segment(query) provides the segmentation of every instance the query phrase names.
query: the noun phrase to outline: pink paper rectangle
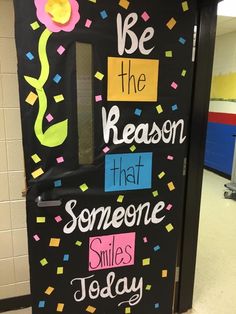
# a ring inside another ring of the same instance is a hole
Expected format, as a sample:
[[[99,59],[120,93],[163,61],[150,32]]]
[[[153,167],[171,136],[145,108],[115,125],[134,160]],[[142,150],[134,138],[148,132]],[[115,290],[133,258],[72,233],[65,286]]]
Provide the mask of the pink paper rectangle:
[[[89,242],[89,271],[94,271],[104,269],[123,267],[133,265],[135,261],[135,242],[136,234],[134,233],[117,234],[105,236],[90,237]]]
[[[105,147],[103,150],[103,151],[105,154],[109,152],[110,150],[110,148],[109,147]]]
[[[173,89],[177,89],[178,88],[178,84],[176,82],[172,82],[171,86]]]
[[[149,20],[150,18],[150,17],[146,11],[145,10],[141,16],[142,18],[145,22]]]
[[[90,28],[92,23],[93,22],[89,19],[87,19],[85,23],[85,27],[88,28]]]
[[[65,49],[62,45],[60,46],[59,46],[57,50],[58,54],[62,55],[64,53]]]
[[[61,216],[57,216],[54,218],[57,223],[61,222],[62,220]]]
[[[46,117],[47,121],[50,122],[54,119],[52,115],[50,114],[49,113]]]
[[[40,238],[37,234],[33,236],[33,237],[35,241],[39,241],[40,239]]]
[[[169,155],[167,158],[169,160],[174,160],[174,157]]]
[[[168,207],[167,205],[166,210],[170,211],[173,207],[173,205],[172,204],[168,204]]]
[[[95,101],[98,102],[102,101],[102,95],[99,95],[95,96]]]
[[[56,159],[58,164],[63,163],[64,162],[64,158],[62,156],[60,157],[59,157]]]

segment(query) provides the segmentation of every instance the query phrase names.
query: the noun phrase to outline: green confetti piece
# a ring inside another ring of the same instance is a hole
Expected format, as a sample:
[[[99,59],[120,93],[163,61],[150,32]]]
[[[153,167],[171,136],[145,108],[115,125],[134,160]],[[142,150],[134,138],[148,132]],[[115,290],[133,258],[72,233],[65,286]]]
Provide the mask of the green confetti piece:
[[[40,260],[40,263],[43,267],[47,265],[48,263],[47,259],[46,258],[42,258],[44,259]]]
[[[82,192],[84,192],[89,189],[88,188],[87,184],[83,183],[85,184],[80,185],[80,188]]]

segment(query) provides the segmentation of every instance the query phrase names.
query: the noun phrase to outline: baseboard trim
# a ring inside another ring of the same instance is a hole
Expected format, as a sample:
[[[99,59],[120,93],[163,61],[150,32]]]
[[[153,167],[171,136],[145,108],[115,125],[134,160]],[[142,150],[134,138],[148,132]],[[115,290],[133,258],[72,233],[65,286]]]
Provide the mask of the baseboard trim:
[[[31,295],[26,295],[22,296],[16,297],[0,300],[0,313],[10,311],[17,310],[29,307],[31,306]]]
[[[230,180],[231,178],[231,176],[222,172],[207,166],[204,166],[205,169],[210,171],[218,175],[220,175],[220,176],[225,178],[226,179]]]

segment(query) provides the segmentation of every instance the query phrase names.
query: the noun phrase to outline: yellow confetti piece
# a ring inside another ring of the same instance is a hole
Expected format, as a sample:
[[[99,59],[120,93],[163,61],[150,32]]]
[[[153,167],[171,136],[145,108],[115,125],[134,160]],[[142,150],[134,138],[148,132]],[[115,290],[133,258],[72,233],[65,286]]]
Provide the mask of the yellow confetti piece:
[[[119,2],[119,6],[120,6],[125,9],[127,10],[130,4],[130,2],[126,0],[120,0]]]
[[[104,76],[104,74],[98,71],[97,71],[95,75],[95,79],[96,78],[99,80],[103,80]]]
[[[64,96],[61,94],[59,95],[54,96],[54,99],[56,103],[60,102],[64,100]]]
[[[134,145],[130,147],[130,151],[133,152],[136,150],[136,146]]]
[[[169,190],[171,191],[175,190],[175,187],[173,182],[169,182],[168,185]]]
[[[45,291],[45,294],[50,295],[52,294],[55,289],[53,287],[49,286]]]
[[[168,270],[162,270],[162,278],[167,278],[168,276]]]
[[[88,188],[87,184],[83,183],[85,184],[80,185],[80,188],[82,192],[84,192],[89,189]]]
[[[143,266],[147,266],[150,265],[151,261],[151,259],[149,258],[144,259],[142,260],[142,264]]]
[[[188,11],[189,9],[188,3],[189,2],[186,1],[182,2],[182,8],[184,12]]]
[[[95,313],[96,309],[95,307],[89,305],[86,309],[87,312],[91,313]]]
[[[40,26],[38,22],[36,21],[30,24],[30,25],[33,30],[37,30]]]
[[[131,312],[131,308],[130,307],[126,307],[125,310],[125,314],[130,314]]]
[[[146,285],[145,290],[150,291],[152,287],[152,285]]]
[[[59,303],[58,302],[56,311],[59,312],[63,312],[64,306],[64,304],[63,303]]]
[[[36,93],[30,92],[26,99],[25,100],[27,103],[33,106],[38,98],[38,95],[34,94]]]
[[[165,172],[164,171],[162,172],[158,175],[159,179],[161,179],[165,176]]]
[[[60,275],[64,273],[64,267],[57,267],[57,274]]]
[[[35,163],[39,163],[41,160],[41,158],[36,154],[32,155],[31,157],[34,162]]]
[[[119,195],[117,199],[118,204],[119,203],[122,203],[124,199],[124,195]]]
[[[168,232],[170,232],[174,230],[174,228],[172,224],[171,223],[169,224],[165,227]]]
[[[46,217],[36,217],[36,222],[39,223],[45,223],[46,221]]]
[[[166,25],[170,30],[172,30],[176,24],[177,23],[175,19],[173,18],[171,18]]]
[[[78,240],[78,242],[77,240],[75,244],[80,247],[81,245],[82,247],[82,242]]]
[[[183,77],[185,77],[187,73],[188,72],[184,69],[183,68],[181,75]]]
[[[89,0],[90,2],[95,3],[96,3],[96,0]]]
[[[44,259],[40,260],[40,264],[43,266],[45,266],[49,263],[48,262],[46,258],[42,258]]]
[[[157,191],[153,191],[152,193],[154,197],[157,197],[158,195],[158,191],[156,190]]]
[[[52,247],[59,247],[60,245],[60,241],[62,241],[58,238],[51,238],[50,241],[49,246]]]
[[[44,172],[42,168],[40,168],[31,173],[33,178],[35,179],[42,175],[43,173],[44,175]]]
[[[159,114],[163,113],[163,109],[161,105],[157,105],[159,106],[156,106],[156,109],[158,113]]]
[[[166,57],[171,58],[173,57],[173,55],[172,51],[166,51],[165,54]]]

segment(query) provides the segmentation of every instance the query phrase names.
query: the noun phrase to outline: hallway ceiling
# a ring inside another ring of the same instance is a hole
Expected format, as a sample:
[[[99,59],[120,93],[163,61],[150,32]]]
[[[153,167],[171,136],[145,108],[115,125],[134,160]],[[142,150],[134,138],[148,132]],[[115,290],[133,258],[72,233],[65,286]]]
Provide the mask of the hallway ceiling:
[[[224,34],[229,33],[236,31],[236,17],[230,17],[222,16],[218,16],[217,29],[217,36],[220,36]]]

